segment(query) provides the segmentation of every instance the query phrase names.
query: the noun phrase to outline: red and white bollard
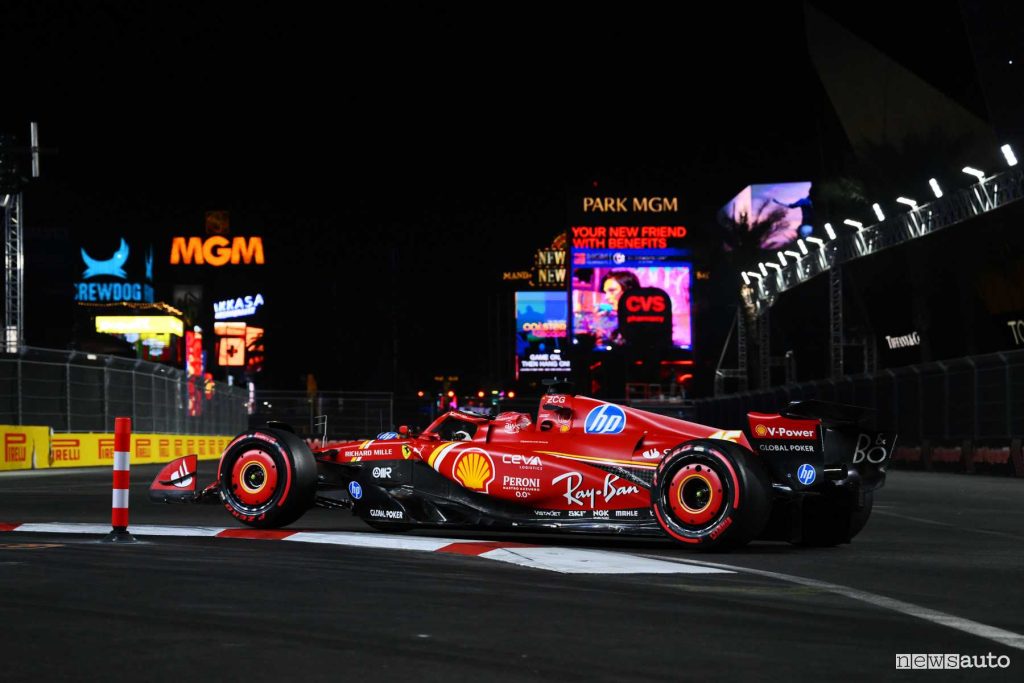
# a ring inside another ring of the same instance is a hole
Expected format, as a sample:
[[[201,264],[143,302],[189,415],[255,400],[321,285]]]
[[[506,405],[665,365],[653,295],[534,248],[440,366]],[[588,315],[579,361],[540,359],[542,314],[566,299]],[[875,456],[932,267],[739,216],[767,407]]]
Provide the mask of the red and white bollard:
[[[128,531],[129,509],[131,420],[131,418],[123,417],[117,417],[115,423],[112,506],[112,530],[104,540],[108,542],[127,543],[137,542]]]

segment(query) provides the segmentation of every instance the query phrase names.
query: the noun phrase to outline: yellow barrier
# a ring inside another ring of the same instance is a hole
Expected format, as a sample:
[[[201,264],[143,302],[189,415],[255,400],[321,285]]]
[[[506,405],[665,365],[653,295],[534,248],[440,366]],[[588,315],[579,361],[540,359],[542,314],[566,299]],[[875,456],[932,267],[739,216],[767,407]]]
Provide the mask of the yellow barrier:
[[[133,434],[131,442],[131,464],[164,463],[189,454],[197,454],[200,460],[217,459],[233,437],[162,434]],[[36,468],[52,468],[98,466],[113,466],[114,438],[113,433],[61,433],[54,435],[48,458],[36,457]]]
[[[0,432],[3,442],[3,456],[0,462],[0,471],[13,470],[25,470],[32,469],[35,463],[46,462],[50,453],[51,427],[35,426],[6,426],[0,425]]]

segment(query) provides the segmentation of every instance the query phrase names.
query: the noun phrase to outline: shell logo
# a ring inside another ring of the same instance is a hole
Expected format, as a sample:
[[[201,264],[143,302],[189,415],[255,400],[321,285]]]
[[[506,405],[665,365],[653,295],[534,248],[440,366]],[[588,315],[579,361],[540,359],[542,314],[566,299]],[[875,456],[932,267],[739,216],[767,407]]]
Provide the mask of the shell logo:
[[[766,436],[768,432],[768,430],[766,426],[762,424],[757,424],[754,428],[755,435],[762,438]]]
[[[471,490],[487,493],[489,485],[494,479],[494,466],[489,455],[476,451],[470,451],[461,455],[453,467],[454,478],[465,487]]]

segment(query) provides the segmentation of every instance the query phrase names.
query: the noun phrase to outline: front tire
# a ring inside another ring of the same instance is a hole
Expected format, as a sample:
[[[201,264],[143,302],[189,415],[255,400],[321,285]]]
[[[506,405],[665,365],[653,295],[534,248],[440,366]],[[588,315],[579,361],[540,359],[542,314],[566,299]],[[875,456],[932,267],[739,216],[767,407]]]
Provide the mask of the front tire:
[[[706,439],[687,442],[675,448],[659,463],[652,485],[652,510],[664,532],[682,545],[701,550],[725,550],[745,545],[762,531],[769,519],[771,488],[769,480],[761,465],[748,450],[732,442]]]
[[[222,502],[227,510],[237,519],[248,526],[264,529],[282,527],[295,521],[314,504],[317,480],[316,461],[307,445],[294,434],[277,429],[259,428],[242,434],[230,443],[221,458],[218,470]]]

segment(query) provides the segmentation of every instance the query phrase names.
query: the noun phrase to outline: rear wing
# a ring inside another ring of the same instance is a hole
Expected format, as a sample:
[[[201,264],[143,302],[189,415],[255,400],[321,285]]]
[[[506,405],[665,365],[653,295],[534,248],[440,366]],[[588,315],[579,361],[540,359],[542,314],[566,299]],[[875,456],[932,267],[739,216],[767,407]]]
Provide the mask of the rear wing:
[[[874,429],[877,421],[876,411],[865,407],[815,400],[792,401],[787,407],[780,412],[781,416],[796,419],[818,419],[823,426],[830,427],[855,426],[870,429]]]
[[[826,486],[830,483],[854,485],[868,492],[884,484],[887,465],[895,449],[896,433],[878,430],[875,411],[863,407],[813,400],[791,403],[777,414],[748,413],[752,449],[763,456],[774,480],[798,491]]]

